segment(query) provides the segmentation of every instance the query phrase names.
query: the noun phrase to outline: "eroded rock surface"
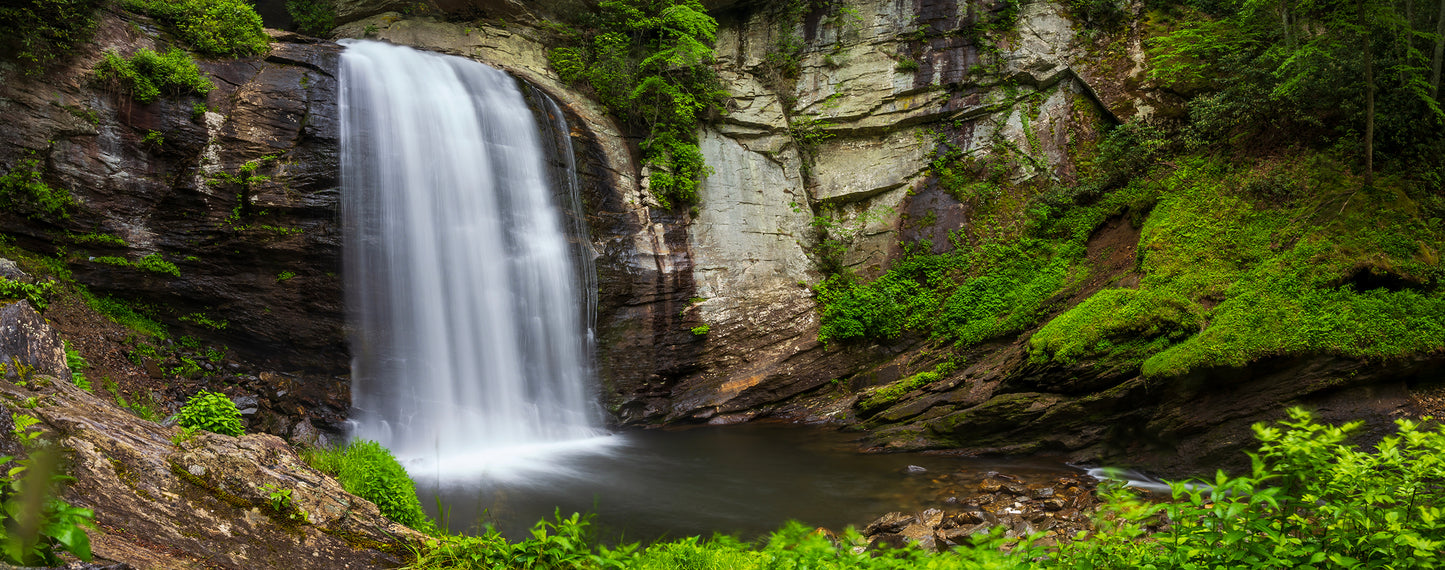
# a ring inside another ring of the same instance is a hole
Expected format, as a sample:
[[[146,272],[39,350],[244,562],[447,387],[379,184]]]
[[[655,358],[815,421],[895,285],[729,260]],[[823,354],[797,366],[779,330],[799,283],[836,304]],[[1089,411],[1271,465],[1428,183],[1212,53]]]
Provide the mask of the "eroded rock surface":
[[[203,432],[187,439],[180,439],[181,429],[145,421],[65,381],[39,375],[25,387],[0,381],[0,395],[13,402],[35,398],[39,406],[21,412],[40,418],[48,437],[68,451],[68,473],[76,478],[64,495],[71,504],[94,510],[98,529],[91,532],[95,556],[141,567],[190,568],[289,568],[294,567],[371,568],[399,565],[405,543],[421,536],[384,518],[372,503],[346,493],[336,481],[308,467],[282,439],[264,433],[237,438]],[[279,492],[288,497],[278,506],[272,499]]]

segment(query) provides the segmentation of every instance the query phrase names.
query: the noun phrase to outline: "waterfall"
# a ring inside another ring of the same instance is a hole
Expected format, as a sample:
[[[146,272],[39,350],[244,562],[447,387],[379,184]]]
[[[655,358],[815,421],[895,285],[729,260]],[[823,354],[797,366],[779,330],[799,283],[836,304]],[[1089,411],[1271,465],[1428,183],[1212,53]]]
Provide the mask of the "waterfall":
[[[591,254],[572,249],[564,226],[577,220],[562,215],[544,164],[545,150],[537,119],[512,76],[474,61],[376,42],[348,40],[340,61],[341,157],[346,292],[352,353],[352,416],[355,437],[378,440],[404,461],[427,462],[426,471],[471,473],[505,461],[604,440],[591,383],[589,337],[584,323],[593,310],[579,284],[596,278],[579,275],[573,261],[584,258],[590,274]],[[575,180],[560,180],[558,188],[571,188],[575,204]]]

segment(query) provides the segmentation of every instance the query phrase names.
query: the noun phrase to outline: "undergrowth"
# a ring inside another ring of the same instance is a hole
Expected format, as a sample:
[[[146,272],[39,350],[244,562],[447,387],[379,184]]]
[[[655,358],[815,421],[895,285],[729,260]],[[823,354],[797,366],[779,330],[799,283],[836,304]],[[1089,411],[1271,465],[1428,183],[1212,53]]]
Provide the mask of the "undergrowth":
[[[190,94],[203,95],[213,90],[214,86],[209,80],[205,79],[188,53],[178,47],[161,54],[142,47],[129,57],[124,57],[113,51],[105,52],[102,60],[96,67],[95,72],[98,79],[111,83],[129,93],[134,100],[141,103],[151,103],[163,95],[176,96]]]
[[[348,492],[366,499],[377,505],[387,518],[411,528],[425,532],[434,531],[434,524],[423,511],[412,481],[390,451],[375,441],[354,440],[343,447],[310,449],[303,452],[303,458],[314,468],[335,477]]]

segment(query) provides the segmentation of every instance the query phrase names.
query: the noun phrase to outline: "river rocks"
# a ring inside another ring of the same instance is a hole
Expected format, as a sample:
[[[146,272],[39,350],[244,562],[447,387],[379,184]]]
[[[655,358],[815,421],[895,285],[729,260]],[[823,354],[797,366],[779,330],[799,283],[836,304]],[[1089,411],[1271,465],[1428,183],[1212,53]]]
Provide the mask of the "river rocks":
[[[970,544],[971,536],[991,533],[995,527],[1003,527],[1002,536],[1013,538],[1042,534],[1041,543],[1045,546],[1069,539],[1092,526],[1092,516],[1099,503],[1094,494],[1095,480],[1087,477],[1061,477],[1051,481],[1028,484],[1007,475],[995,475],[978,484],[977,492],[965,499],[946,502],[943,508],[929,508],[917,513],[891,512],[880,517],[864,527],[863,534],[870,542],[870,548],[899,547],[904,543],[912,543],[926,550],[942,550],[949,547]]]

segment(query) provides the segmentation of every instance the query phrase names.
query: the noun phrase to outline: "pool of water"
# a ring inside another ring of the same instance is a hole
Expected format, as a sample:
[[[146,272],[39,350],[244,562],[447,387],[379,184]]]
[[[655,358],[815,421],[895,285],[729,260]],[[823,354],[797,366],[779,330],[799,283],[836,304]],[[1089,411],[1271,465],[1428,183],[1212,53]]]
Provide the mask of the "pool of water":
[[[511,538],[523,537],[536,520],[550,519],[555,511],[592,513],[601,539],[608,541],[638,541],[727,533],[754,539],[792,519],[837,530],[849,525],[861,526],[885,512],[923,508],[949,496],[968,494],[988,472],[1000,472],[1028,479],[1043,480],[1082,472],[1053,459],[981,459],[922,454],[860,454],[852,436],[826,428],[774,424],[746,424],[736,426],[618,432],[610,445],[555,458],[550,465],[536,464],[533,468],[467,476],[437,474],[429,477],[424,469],[412,470],[424,507],[453,531],[471,532],[490,524]]]

